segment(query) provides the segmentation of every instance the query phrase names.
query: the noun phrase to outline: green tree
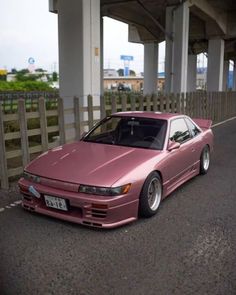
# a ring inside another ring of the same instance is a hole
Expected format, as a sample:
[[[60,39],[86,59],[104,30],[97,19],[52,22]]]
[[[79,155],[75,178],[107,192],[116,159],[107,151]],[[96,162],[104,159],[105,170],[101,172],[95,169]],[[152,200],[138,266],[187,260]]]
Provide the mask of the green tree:
[[[130,76],[136,76],[136,74],[134,70],[130,70]]]
[[[119,76],[124,76],[124,70],[120,68],[120,69],[117,70]]]
[[[38,72],[43,73],[47,71],[41,68],[37,68],[36,70],[35,68],[35,72]]]
[[[17,72],[16,77],[16,81],[26,82],[27,81],[36,81],[39,77],[39,75],[28,74],[24,74],[20,72]]]
[[[6,81],[7,77],[6,75],[0,75],[0,81]]]
[[[4,81],[0,81],[0,91],[49,91],[54,89],[48,84],[49,83],[38,81],[22,81],[18,82],[16,81],[8,82]]]
[[[54,71],[52,74],[52,79],[54,82],[58,81],[58,76],[57,72]]]
[[[19,74],[20,74],[24,75],[29,73],[29,70],[25,68],[26,69],[23,69],[16,72]]]
[[[124,69],[121,69],[121,68],[117,70],[119,76],[124,76]],[[131,70],[129,71],[130,73],[129,72],[130,76],[136,76],[136,75],[135,71]]]

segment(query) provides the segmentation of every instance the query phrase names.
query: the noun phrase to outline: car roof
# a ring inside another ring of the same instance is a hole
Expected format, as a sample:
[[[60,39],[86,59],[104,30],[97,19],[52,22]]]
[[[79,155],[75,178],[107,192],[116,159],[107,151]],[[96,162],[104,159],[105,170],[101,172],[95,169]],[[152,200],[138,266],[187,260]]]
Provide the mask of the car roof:
[[[169,120],[173,118],[180,117],[181,115],[182,114],[172,113],[167,113],[155,112],[137,111],[129,111],[127,112],[118,112],[111,115],[113,116],[130,117],[134,117],[149,118],[156,119]]]

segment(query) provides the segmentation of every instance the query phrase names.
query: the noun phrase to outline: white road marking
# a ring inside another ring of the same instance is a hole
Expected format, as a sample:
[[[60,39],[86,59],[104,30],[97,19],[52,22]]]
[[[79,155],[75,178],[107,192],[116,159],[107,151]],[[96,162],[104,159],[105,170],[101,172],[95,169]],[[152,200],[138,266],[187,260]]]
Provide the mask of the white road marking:
[[[223,124],[232,120],[236,119],[236,117],[232,117],[232,118],[225,120],[221,122],[217,123],[211,126],[213,127],[213,128]]]
[[[22,200],[18,200],[10,204],[5,206],[5,208],[0,208],[0,213],[4,211],[6,209],[10,209],[17,206],[18,204],[19,206],[22,202]]]
[[[6,209],[11,209],[13,207],[22,203],[22,200],[18,200],[16,201],[15,202],[10,204],[10,206],[6,205],[8,206],[5,206],[5,208],[0,208],[0,213],[4,211],[6,207]],[[215,124],[211,126],[213,127],[212,128],[216,127],[223,124],[233,120],[236,119],[236,115],[235,117],[233,117],[229,119],[223,121]],[[124,231],[127,232],[129,231]]]
[[[17,205],[22,203],[22,200],[18,200],[18,201],[13,202]]]

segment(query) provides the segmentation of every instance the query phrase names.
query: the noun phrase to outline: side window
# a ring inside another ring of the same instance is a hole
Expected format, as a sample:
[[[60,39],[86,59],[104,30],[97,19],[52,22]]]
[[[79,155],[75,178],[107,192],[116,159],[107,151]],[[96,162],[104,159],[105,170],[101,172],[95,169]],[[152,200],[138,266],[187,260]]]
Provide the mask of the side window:
[[[187,118],[185,118],[187,124],[189,129],[190,129],[190,131],[193,137],[194,137],[200,133],[201,132],[194,123]]]
[[[189,130],[186,124],[184,119],[180,118],[182,119],[177,119],[172,121],[171,123],[170,130],[170,134],[169,138],[172,142],[173,141],[181,143],[187,140],[192,137],[191,136]]]

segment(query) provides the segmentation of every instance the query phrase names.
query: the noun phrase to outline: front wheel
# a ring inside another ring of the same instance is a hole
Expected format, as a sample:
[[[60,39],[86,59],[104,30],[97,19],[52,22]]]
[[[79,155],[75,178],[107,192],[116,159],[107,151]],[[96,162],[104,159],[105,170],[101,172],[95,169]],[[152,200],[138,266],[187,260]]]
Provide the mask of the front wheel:
[[[161,179],[158,173],[156,172],[152,172],[147,178],[144,183],[140,196],[139,210],[139,214],[144,217],[150,217],[156,214],[162,198],[162,184]]]
[[[209,169],[210,163],[210,151],[208,146],[205,146],[201,154],[200,161],[200,174],[202,174],[202,175],[207,173]]]

